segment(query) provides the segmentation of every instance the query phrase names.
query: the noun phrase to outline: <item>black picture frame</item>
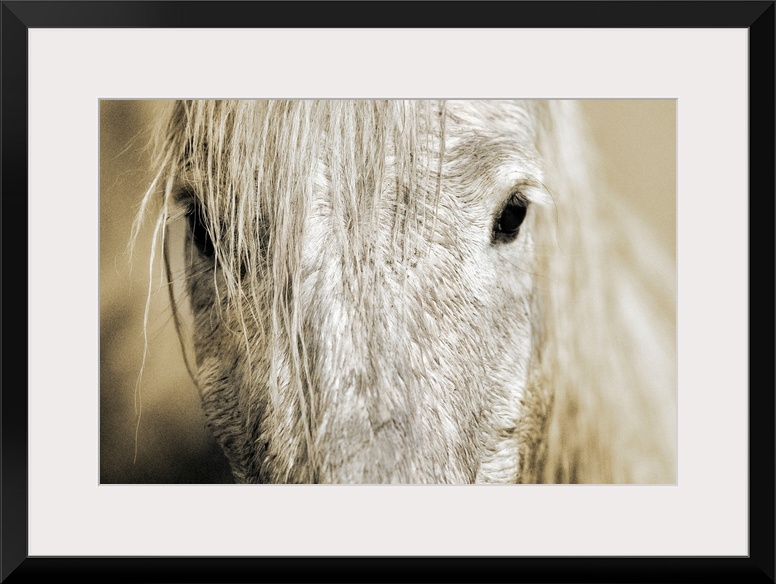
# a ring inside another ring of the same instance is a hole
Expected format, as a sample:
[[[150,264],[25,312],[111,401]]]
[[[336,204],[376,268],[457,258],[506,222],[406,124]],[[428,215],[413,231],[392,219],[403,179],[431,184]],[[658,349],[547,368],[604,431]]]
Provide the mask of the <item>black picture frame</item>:
[[[108,558],[27,556],[27,382],[28,332],[26,319],[7,320],[3,329],[2,442],[2,556],[0,578],[3,582],[122,582],[377,581],[518,582],[774,582],[774,390],[773,366],[774,230],[774,1],[590,2],[446,2],[444,11],[425,9],[413,2],[413,27],[488,27],[515,22],[521,27],[581,28],[741,28],[749,30],[749,44],[750,314],[755,314],[757,327],[750,327],[749,357],[751,386],[749,394],[749,554],[745,557],[271,557],[124,557]],[[2,1],[2,211],[3,271],[14,284],[1,289],[4,315],[27,313],[27,188],[27,29],[39,27],[69,28],[250,27],[342,25],[337,12],[347,10],[353,23],[372,23],[370,16],[380,3],[309,3],[301,11],[299,2],[262,2]],[[381,10],[380,28],[407,27],[405,10]]]

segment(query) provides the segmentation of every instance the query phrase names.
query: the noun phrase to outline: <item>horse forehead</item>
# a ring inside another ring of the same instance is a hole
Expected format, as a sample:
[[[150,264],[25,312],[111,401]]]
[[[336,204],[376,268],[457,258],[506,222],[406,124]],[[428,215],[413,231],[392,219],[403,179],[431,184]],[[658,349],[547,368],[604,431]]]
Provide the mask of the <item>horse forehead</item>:
[[[417,156],[411,156],[412,164],[418,172],[411,196],[424,203],[449,198],[466,200],[482,198],[484,193],[499,199],[520,180],[527,178],[541,180],[543,174],[540,160],[535,147],[535,109],[528,102],[513,100],[456,100],[432,106],[432,112],[444,117],[444,124],[421,124],[422,130],[432,136],[430,140],[420,140]],[[337,173],[323,151],[311,166],[314,188],[311,202],[314,215],[330,210],[331,199],[341,198],[341,193],[332,191],[332,175]],[[390,145],[391,136],[384,136],[388,145],[385,151],[385,172],[379,187],[383,203],[395,209],[395,199],[402,196],[393,172],[402,162]],[[368,188],[357,197],[371,207],[374,190]],[[478,197],[469,197],[474,186],[485,187],[477,190]]]
[[[453,100],[446,103],[444,107],[453,132],[457,131],[468,132],[474,131],[487,135],[519,134],[525,136],[532,134],[534,130],[534,119],[535,109],[530,102],[522,100]]]
[[[445,147],[446,163],[475,172],[497,169],[512,174],[521,172],[535,176],[541,172],[536,144],[538,121],[536,117],[537,110],[530,102],[513,100],[451,101],[446,108]]]

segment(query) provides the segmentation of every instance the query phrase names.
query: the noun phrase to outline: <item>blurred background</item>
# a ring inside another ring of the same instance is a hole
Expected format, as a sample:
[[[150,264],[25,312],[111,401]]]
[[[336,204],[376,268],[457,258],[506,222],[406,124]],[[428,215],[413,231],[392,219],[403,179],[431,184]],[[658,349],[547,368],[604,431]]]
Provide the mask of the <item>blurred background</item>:
[[[161,286],[161,263],[157,260],[148,321],[148,352],[143,366],[144,341],[143,322],[149,283],[148,259],[150,255],[153,221],[146,221],[131,258],[128,252],[132,223],[151,180],[149,141],[158,101],[102,100],[100,110],[100,483],[233,483],[225,457],[206,428],[197,393],[188,375],[170,311],[166,289]],[[676,255],[676,100],[583,100],[582,107],[603,163],[602,172],[612,191],[623,198],[643,219],[671,255]],[[142,399],[142,414],[138,425],[136,410],[136,388]]]

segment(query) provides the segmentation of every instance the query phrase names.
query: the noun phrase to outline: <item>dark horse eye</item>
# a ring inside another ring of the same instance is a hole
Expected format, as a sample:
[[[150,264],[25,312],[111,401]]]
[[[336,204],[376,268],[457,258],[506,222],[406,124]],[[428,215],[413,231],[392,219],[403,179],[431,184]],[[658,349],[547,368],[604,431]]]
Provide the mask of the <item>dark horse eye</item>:
[[[193,204],[190,208],[187,214],[188,221],[193,243],[200,253],[209,258],[214,256],[215,251],[214,246],[208,231],[206,219],[199,204]]]
[[[517,195],[513,195],[509,200],[495,221],[493,232],[493,243],[508,243],[514,241],[517,237],[519,233],[520,227],[526,217],[527,209],[527,202]]]

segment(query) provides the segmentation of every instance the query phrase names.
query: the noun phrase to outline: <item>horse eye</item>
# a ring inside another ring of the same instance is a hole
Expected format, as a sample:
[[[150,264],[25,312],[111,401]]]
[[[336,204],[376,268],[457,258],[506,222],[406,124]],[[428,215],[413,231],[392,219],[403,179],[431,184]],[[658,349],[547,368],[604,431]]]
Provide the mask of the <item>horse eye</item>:
[[[215,249],[208,230],[205,217],[199,205],[192,205],[187,214],[188,221],[192,240],[195,246],[201,254],[209,258],[214,256]]]
[[[527,209],[527,202],[518,196],[513,195],[502,210],[500,214],[495,220],[493,232],[493,243],[508,243],[514,241],[517,237],[519,233],[520,227],[526,217]]]

